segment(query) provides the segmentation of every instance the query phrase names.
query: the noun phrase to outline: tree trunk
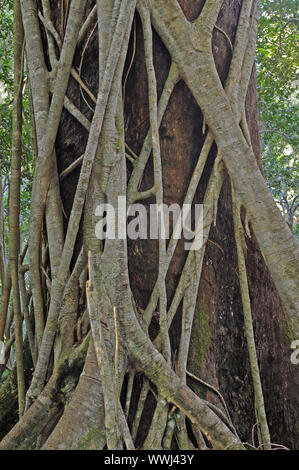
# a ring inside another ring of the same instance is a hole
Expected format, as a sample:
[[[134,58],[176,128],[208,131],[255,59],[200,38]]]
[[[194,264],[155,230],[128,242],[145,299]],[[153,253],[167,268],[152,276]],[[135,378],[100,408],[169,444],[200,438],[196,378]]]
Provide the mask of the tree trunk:
[[[298,406],[298,367],[291,362],[291,342],[299,336],[296,291],[298,287],[298,246],[276,207],[263,176],[259,144],[256,79],[254,59],[258,12],[257,0],[139,0],[97,0],[73,0],[69,2],[20,0],[26,41],[26,53],[38,144],[32,199],[29,246],[29,269],[34,309],[34,344],[31,351],[35,367],[26,397],[26,413],[0,442],[0,449],[36,448],[51,449],[223,449],[297,447],[299,432],[295,417]],[[126,208],[118,209],[118,197],[126,198],[128,208],[134,202],[142,203],[149,215],[151,204],[203,204],[203,246],[198,250],[185,251],[185,239],[167,241],[125,237],[101,241],[94,233],[99,220],[96,209],[101,203],[112,204],[119,219]]]

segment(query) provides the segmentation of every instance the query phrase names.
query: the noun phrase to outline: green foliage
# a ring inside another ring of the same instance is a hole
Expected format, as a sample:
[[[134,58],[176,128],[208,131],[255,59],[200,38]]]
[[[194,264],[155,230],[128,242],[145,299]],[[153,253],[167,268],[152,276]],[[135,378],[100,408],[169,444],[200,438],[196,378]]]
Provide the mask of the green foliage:
[[[13,1],[3,3],[0,16],[0,48],[1,52],[0,59],[0,152],[1,158],[0,162],[3,173],[7,173],[9,168],[11,131],[12,123],[12,113],[13,81],[13,10]]]
[[[6,224],[6,242],[8,242],[8,217],[9,179],[11,148],[12,120],[14,88],[13,75],[13,0],[9,0],[1,3],[0,21],[0,48],[1,52],[0,59],[0,164],[4,194],[4,209]],[[33,171],[30,129],[30,112],[27,86],[26,88],[24,84],[23,109],[23,150],[22,171],[21,202],[21,232],[26,236],[28,232],[28,224],[30,207],[32,176]]]
[[[9,369],[7,369],[3,372],[0,382],[0,390],[1,388],[9,376],[11,372]]]
[[[298,0],[262,0],[257,53],[258,71],[258,82],[260,117],[260,126],[263,148],[263,162],[267,179],[273,195],[280,207],[286,221],[293,230],[299,236],[298,203],[299,186],[298,173],[298,146],[299,142],[298,135],[298,85],[299,81],[298,72],[298,48],[299,44],[298,25]]]

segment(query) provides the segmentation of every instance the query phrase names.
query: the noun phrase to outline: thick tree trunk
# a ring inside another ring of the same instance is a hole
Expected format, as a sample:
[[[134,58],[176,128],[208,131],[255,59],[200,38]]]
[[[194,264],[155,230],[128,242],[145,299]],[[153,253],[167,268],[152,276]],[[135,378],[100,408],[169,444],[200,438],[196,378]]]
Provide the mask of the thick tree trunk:
[[[71,10],[61,10],[61,1],[39,1],[40,25],[34,1],[21,1],[39,147],[33,198],[29,254],[38,359],[27,396],[27,413],[1,441],[0,448],[86,449],[151,448],[240,448],[250,441],[255,426],[255,447],[270,448],[270,442],[297,449],[299,435],[296,421],[298,369],[291,361],[291,341],[298,330],[295,293],[297,267],[293,264],[298,249],[276,209],[263,179],[258,134],[256,71],[253,63],[257,18],[256,0],[192,0],[137,2],[131,0],[99,1],[70,1]],[[117,197],[126,195],[128,203],[141,202],[147,207],[155,202],[204,204],[204,247],[197,252],[184,251],[184,240],[165,246],[162,240],[106,240],[104,245],[95,238],[95,207],[105,201],[117,207]],[[42,287],[40,270],[41,232],[42,222],[49,252],[44,264],[52,288]],[[82,374],[82,363],[89,337],[89,347]],[[57,65],[55,57],[59,55],[64,59]],[[29,439],[31,423],[36,425]],[[246,269],[241,269],[245,255]],[[252,314],[255,344],[252,337]]]

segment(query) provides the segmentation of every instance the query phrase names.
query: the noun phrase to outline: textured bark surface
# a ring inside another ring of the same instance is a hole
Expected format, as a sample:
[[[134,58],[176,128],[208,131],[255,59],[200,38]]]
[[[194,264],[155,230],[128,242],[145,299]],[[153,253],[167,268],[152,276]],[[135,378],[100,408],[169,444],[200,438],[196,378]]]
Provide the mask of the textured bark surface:
[[[0,443],[0,448],[88,449],[118,448],[122,437],[127,447],[161,448],[164,434],[171,433],[166,445],[175,448],[191,448],[206,436],[203,445],[215,448],[240,447],[240,442],[249,442],[256,422],[253,386],[241,298],[232,204],[231,174],[218,163],[219,155],[216,143],[212,144],[192,203],[218,204],[217,217],[207,236],[198,293],[192,298],[193,287],[201,268],[190,264],[190,279],[169,330],[171,354],[167,354],[167,319],[163,310],[163,286],[159,288],[160,301],[154,306],[149,328],[150,341],[146,333],[146,311],[161,268],[161,240],[107,240],[104,245],[94,238],[95,208],[102,200],[115,204],[118,195],[125,195],[133,166],[125,157],[125,143],[127,153],[139,156],[151,123],[153,131],[153,151],[142,174],[138,190],[147,191],[162,177],[163,200],[167,205],[182,204],[200,154],[210,134],[198,103],[201,99],[195,76],[187,76],[193,65],[179,50],[174,54],[184,80],[178,75],[159,129],[162,175],[158,172],[160,154],[154,133],[156,114],[153,80],[149,82],[151,62],[150,12],[145,1],[138,2],[128,47],[123,17],[123,41],[111,40],[123,4],[135,8],[132,1],[97,1],[99,12],[99,28],[94,16],[75,52],[73,66],[89,90],[89,98],[71,73],[64,102],[56,81],[52,78],[51,92],[63,110],[60,118],[58,111],[36,97],[35,110],[46,113],[60,121],[53,151],[49,152],[51,140],[46,132],[46,147],[41,135],[39,152],[46,161],[40,170],[44,184],[38,187],[41,202],[47,195],[43,191],[51,179],[45,169],[56,156],[58,176],[88,151],[77,167],[60,180],[58,193],[54,176],[50,187],[47,218],[44,228],[50,254],[44,265],[52,283],[51,290],[44,285],[41,313],[49,313],[36,374],[26,404],[35,401],[24,417]],[[298,369],[290,361],[289,307],[295,324],[292,301],[284,310],[249,221],[251,239],[245,234],[247,274],[257,353],[268,421],[272,442],[298,449],[299,435],[296,414],[298,407]],[[153,25],[161,29],[168,6],[173,5],[173,21],[159,34],[153,29],[153,61],[157,84],[157,98],[160,99],[173,59],[170,54],[173,47],[172,28],[181,28],[182,36],[177,38],[197,61],[202,51],[194,45],[194,27],[199,24],[196,20],[204,7],[214,5],[214,12],[222,5],[216,23],[212,29],[212,51],[218,75],[224,87],[229,72],[241,7],[255,2],[236,0],[215,1],[179,0],[180,12],[174,1],[166,4],[153,0],[150,5]],[[255,159],[262,173],[258,126],[256,70],[253,66],[245,101],[246,118]],[[181,239],[178,243],[166,275],[167,311],[169,312],[188,254]],[[69,2],[65,2],[62,16],[60,1],[38,1],[46,19],[47,3],[50,8],[52,22],[62,39],[67,34],[62,22],[66,23]],[[188,329],[182,330],[182,321],[195,306],[187,370],[205,382],[199,382],[185,372],[180,351],[182,334],[188,336]],[[3,436],[16,421],[14,388],[7,386],[11,413],[5,429],[1,424],[1,393],[0,398],[0,430]],[[55,66],[48,32],[42,28],[43,59],[48,70]],[[33,258],[30,264],[30,275],[38,287],[36,251],[30,247]],[[173,403],[177,409],[174,414],[177,424],[174,438],[170,428]],[[160,197],[157,188],[155,195],[139,201],[148,207]],[[217,191],[210,183],[217,185],[224,173],[224,183],[217,203]],[[58,211],[57,247],[55,243],[55,225],[49,222]],[[87,0],[84,17],[93,11],[96,2]],[[269,256],[269,247],[258,223],[258,234]],[[90,343],[86,358],[88,322],[88,309],[91,322]],[[239,158],[252,155],[242,135],[241,147],[247,151]],[[224,400],[240,440],[225,413]],[[104,70],[113,69],[109,88]],[[224,140],[219,123],[216,134],[222,146]],[[40,242],[37,230],[31,238],[38,248]],[[215,208],[207,210],[207,219],[212,221]],[[31,79],[38,81],[39,68],[31,73]],[[37,218],[42,215],[42,204],[35,207]],[[236,116],[244,133],[244,117]],[[39,132],[47,127],[46,119],[39,124]],[[246,215],[243,207],[240,215],[245,227]],[[32,436],[27,436],[32,421],[35,425]],[[63,61],[60,72],[67,74],[67,65]],[[37,320],[40,305],[36,302],[34,311]],[[206,115],[213,124],[213,108]],[[239,146],[237,126],[234,118],[234,130]],[[290,272],[290,283],[294,282],[294,268]],[[83,192],[84,182],[89,181],[88,191]],[[121,86],[124,97],[123,103],[119,100]],[[37,288],[33,293],[35,299],[40,300]],[[73,117],[70,102],[77,108]],[[188,434],[185,427],[185,414],[188,418]],[[78,11],[74,8],[73,17],[78,20]],[[120,391],[121,408],[115,389]],[[107,61],[109,46],[113,52]],[[230,119],[233,113],[227,102]],[[182,11],[192,28],[181,16]],[[89,250],[88,275],[86,264]],[[228,146],[233,138],[228,134]],[[97,151],[98,135],[102,127]]]
[[[202,276],[197,300],[188,369],[221,391],[227,403],[234,423],[239,434],[244,441],[248,440],[255,422],[253,403],[253,394],[246,341],[244,334],[242,307],[237,270],[236,251],[233,233],[232,210],[229,180],[227,180],[220,196],[216,228],[212,227],[206,251]],[[299,377],[289,359],[290,351],[285,314],[254,237],[246,240],[248,244],[247,261],[250,292],[256,331],[256,338],[267,411],[273,441],[294,448],[298,448],[298,426],[295,414],[299,399],[295,397]],[[203,143],[201,111],[185,83],[181,81],[176,86],[160,128],[163,169],[165,169],[164,196],[166,204],[182,203],[188,182]],[[127,142],[138,155],[148,127],[147,89],[140,23],[137,22],[137,54],[126,86],[126,122],[131,123],[127,133]],[[132,289],[141,309],[145,309],[156,279],[158,250],[157,242],[139,241],[129,243],[129,263]],[[258,124],[256,73],[254,66],[246,98],[246,112],[253,149],[262,172]],[[221,32],[216,30],[213,39],[213,49],[216,66],[222,82],[226,79],[231,58],[231,51],[227,40]],[[241,2],[237,0],[224,2],[217,24],[227,33],[233,43]],[[156,34],[154,38],[155,66],[158,84],[164,83],[169,65],[169,54]],[[180,242],[167,276],[167,289],[171,300],[185,260],[185,253]],[[211,152],[196,194],[196,202],[201,203],[216,152],[215,146]],[[194,1],[179,1],[188,21],[196,19],[204,2]],[[180,331],[180,311],[170,331],[173,351],[177,351]],[[195,385],[201,396],[219,405],[218,400],[210,390]],[[140,190],[147,190],[152,184],[151,177],[145,173]]]

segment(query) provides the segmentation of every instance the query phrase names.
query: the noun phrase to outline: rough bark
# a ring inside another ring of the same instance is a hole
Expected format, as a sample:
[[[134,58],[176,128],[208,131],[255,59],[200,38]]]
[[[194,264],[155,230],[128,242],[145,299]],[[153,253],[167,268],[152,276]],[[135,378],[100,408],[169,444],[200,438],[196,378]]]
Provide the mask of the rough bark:
[[[62,9],[59,1],[21,2],[38,146],[32,201],[29,249],[29,268],[35,321],[34,330],[37,359],[31,346],[34,370],[27,396],[27,412],[0,444],[0,448],[87,449],[152,448],[244,448],[242,442],[250,441],[252,429],[257,421],[256,447],[271,448],[271,442],[298,447],[298,432],[294,418],[298,399],[294,393],[299,370],[290,362],[290,340],[299,332],[296,299],[298,247],[273,201],[261,171],[257,118],[257,101],[254,56],[258,11],[257,1],[129,0],[67,1]],[[95,237],[96,205],[106,201],[117,209],[118,196],[127,196],[127,203],[142,202],[148,208],[150,203],[204,203],[203,249],[185,252],[183,241],[110,239],[103,243]],[[89,330],[88,314],[91,326],[89,349],[85,360],[86,345],[77,347]],[[6,315],[1,314],[1,325],[6,323]]]

